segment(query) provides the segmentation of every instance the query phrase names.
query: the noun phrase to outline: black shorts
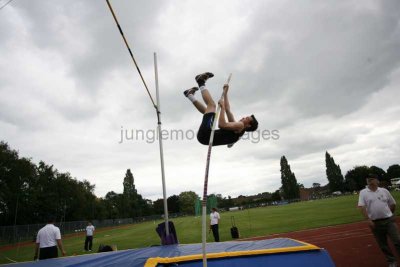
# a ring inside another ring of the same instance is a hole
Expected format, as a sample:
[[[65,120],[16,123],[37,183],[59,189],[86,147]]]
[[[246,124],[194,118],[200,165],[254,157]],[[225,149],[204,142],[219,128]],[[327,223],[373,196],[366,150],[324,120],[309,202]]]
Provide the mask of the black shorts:
[[[57,258],[58,256],[58,251],[57,246],[54,246],[50,247],[40,248],[39,260],[41,260],[53,258]]]
[[[207,113],[203,115],[203,118],[197,134],[197,138],[200,143],[204,145],[209,145],[210,138],[212,127],[213,122],[215,117],[215,113],[213,112],[211,113]],[[213,146],[224,145],[232,144],[233,143],[237,142],[240,136],[240,135],[228,130],[219,129],[214,132]]]

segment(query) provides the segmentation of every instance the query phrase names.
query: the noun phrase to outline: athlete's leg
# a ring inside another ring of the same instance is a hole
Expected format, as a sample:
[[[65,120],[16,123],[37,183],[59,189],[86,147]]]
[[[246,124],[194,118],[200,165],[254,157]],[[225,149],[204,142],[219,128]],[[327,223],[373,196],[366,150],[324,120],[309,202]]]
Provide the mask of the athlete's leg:
[[[184,94],[192,103],[200,113],[204,114],[206,111],[206,106],[195,98],[194,96],[195,92],[199,89],[197,87],[193,87],[193,88],[185,90],[184,93]]]
[[[216,104],[208,90],[205,86],[205,82],[210,78],[214,76],[212,73],[208,72],[201,74],[196,76],[195,79],[199,86],[202,96],[203,99],[206,105],[205,113],[209,113],[217,111],[216,110]]]
[[[200,113],[205,114],[206,112],[206,106],[202,103],[197,100],[196,99],[193,103],[192,101],[193,104],[197,109]]]
[[[206,104],[205,114],[206,113],[211,113],[216,112],[216,105],[211,95],[208,90],[204,87],[201,91],[202,96],[204,101]]]

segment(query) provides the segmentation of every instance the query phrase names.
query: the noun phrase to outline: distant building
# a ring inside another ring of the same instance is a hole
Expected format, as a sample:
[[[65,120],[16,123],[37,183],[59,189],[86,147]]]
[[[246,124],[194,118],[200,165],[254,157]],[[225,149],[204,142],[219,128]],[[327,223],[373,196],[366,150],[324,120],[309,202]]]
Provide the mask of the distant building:
[[[300,200],[302,201],[306,201],[311,199],[312,191],[313,193],[313,188],[300,188]]]
[[[397,189],[395,188],[400,188],[400,178],[393,178],[390,180],[391,184],[391,188]]]
[[[324,185],[326,186],[321,186],[309,188],[300,188],[300,199],[301,201],[305,201],[314,199],[318,199],[326,197],[328,194],[329,196],[329,189],[328,185]]]

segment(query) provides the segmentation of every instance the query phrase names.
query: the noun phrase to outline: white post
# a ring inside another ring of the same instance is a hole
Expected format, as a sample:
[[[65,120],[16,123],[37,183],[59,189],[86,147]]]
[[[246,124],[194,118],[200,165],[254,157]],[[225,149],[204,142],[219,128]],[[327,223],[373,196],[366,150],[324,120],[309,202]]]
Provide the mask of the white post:
[[[165,224],[166,234],[168,238],[169,234],[168,212],[167,197],[166,191],[165,178],[164,162],[163,153],[162,137],[161,132],[161,114],[160,105],[159,94],[158,77],[157,60],[157,56],[155,52],[154,55],[155,76],[156,90],[156,95],[157,107],[156,112],[157,110],[158,126],[158,134],[160,153],[161,166],[162,178],[162,187],[163,191],[164,207],[164,214]]]

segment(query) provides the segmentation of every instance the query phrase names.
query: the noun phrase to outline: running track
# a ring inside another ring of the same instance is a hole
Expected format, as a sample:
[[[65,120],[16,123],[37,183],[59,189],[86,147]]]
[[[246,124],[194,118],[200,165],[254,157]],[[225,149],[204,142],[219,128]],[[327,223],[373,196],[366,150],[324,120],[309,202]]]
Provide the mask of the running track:
[[[337,267],[387,267],[388,265],[383,254],[380,250],[366,222],[355,223],[307,230],[281,234],[276,234],[267,236],[251,238],[251,240],[270,239],[270,238],[283,237],[290,238],[309,243],[318,246],[327,250]],[[391,245],[392,251],[395,253],[394,247]],[[399,220],[396,221],[399,227]]]

